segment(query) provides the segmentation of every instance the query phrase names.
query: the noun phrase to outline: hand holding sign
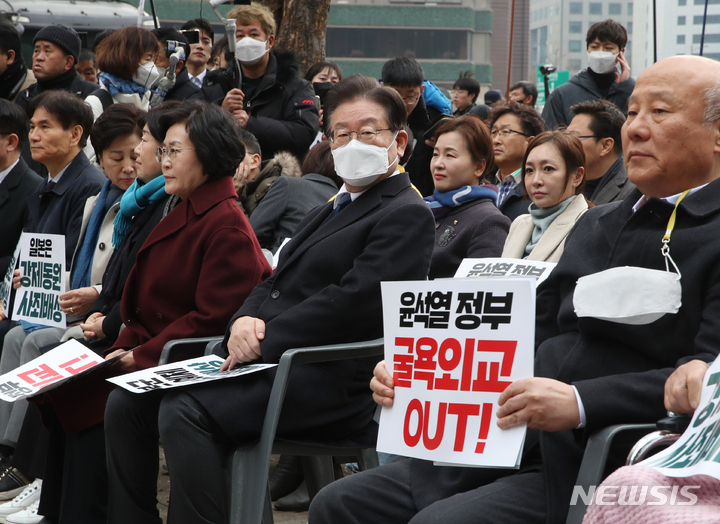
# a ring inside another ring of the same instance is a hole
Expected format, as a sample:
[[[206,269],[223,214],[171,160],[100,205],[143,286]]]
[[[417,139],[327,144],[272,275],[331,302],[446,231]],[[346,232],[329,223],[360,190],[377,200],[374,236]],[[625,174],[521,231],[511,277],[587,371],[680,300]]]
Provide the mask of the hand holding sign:
[[[265,324],[262,320],[254,317],[245,316],[237,319],[233,324],[227,346],[228,346],[229,356],[223,365],[222,371],[230,370],[234,368],[237,364],[249,362],[257,359],[261,357],[260,345],[260,341],[264,338]]]
[[[373,398],[376,403],[382,406],[390,407],[393,403],[394,389],[394,383],[391,376],[387,371],[384,360],[377,364],[374,370],[374,375],[370,383],[370,388],[373,392]]]
[[[529,429],[537,429],[547,431],[559,431],[576,428],[580,423],[580,416],[577,401],[572,386],[555,380],[535,377],[516,381],[506,388],[500,396],[498,403],[501,406],[496,413],[498,418],[497,424],[502,430],[526,423]]]
[[[665,407],[670,411],[680,414],[692,414],[698,406],[700,401],[703,385],[703,379],[709,365],[701,360],[693,360],[675,369],[666,382],[665,387],[664,399]]]

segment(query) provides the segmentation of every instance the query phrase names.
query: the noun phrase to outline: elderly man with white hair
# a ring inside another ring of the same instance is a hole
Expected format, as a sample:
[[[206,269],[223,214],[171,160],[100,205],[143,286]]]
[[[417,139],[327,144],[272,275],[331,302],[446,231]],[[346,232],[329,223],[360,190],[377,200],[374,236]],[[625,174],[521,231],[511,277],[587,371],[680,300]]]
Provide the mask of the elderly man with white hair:
[[[691,360],[713,361],[720,349],[720,180],[720,63],[700,57],[681,56],[664,59],[646,70],[638,79],[629,103],[628,119],[623,128],[623,150],[629,178],[638,187],[622,201],[593,208],[583,215],[566,241],[565,252],[550,277],[538,288],[535,377],[514,382],[501,395],[495,421],[501,429],[525,423],[529,426],[519,470],[440,467],[418,459],[403,460],[335,482],[322,491],[311,505],[309,519],[313,524],[342,523],[552,523],[565,521],[588,435],[604,427],[625,422],[652,423],[664,416],[664,385],[673,370]],[[392,374],[380,363],[371,384],[377,403],[392,406],[393,388]],[[623,459],[626,450],[611,454],[611,465]]]

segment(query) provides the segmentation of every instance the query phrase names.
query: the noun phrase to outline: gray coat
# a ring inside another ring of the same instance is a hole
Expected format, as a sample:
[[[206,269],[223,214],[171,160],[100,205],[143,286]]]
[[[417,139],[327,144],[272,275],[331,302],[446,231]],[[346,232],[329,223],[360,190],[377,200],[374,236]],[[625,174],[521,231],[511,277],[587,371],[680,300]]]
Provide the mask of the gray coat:
[[[338,189],[332,180],[322,175],[312,173],[299,178],[281,176],[277,178],[250,217],[249,221],[259,241],[262,248],[275,252],[285,238],[292,238],[298,225],[311,209],[325,203],[337,193]]]
[[[622,200],[636,187],[633,183],[629,181],[622,157],[618,159],[619,166],[617,170],[608,180],[604,182],[602,186],[590,200],[596,205],[601,205],[616,201]],[[616,166],[613,166],[605,176]]]

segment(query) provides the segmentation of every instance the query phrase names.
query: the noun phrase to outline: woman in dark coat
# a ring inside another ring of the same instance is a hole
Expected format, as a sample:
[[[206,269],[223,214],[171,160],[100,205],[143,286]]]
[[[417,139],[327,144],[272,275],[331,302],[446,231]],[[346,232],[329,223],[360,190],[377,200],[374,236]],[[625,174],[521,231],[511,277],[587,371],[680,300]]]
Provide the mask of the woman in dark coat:
[[[436,223],[435,243],[429,275],[430,279],[452,277],[464,258],[500,257],[511,222],[496,208],[497,191],[495,186],[482,183],[484,173],[492,162],[492,142],[486,126],[475,117],[467,116],[456,119],[447,120],[439,126],[436,135],[437,139],[430,166],[435,187],[433,195],[425,198],[435,217]]]
[[[159,120],[164,137],[163,146],[155,151],[162,164],[166,192],[172,195],[167,204],[169,212],[152,231],[139,251],[123,292],[120,315],[125,325],[107,356],[121,356],[111,371],[115,374],[156,366],[165,343],[173,339],[221,334],[235,311],[255,286],[270,274],[270,268],[246,219],[235,203],[235,193],[231,178],[245,153],[231,117],[219,107],[198,102],[190,102],[168,111]],[[68,478],[78,475],[73,471],[95,463],[93,479],[84,481],[104,485],[107,497],[107,474],[104,456],[104,408],[112,386],[104,380],[105,374],[98,373],[52,393],[52,402],[66,432],[65,473]],[[87,495],[79,482],[64,489],[59,524],[64,523],[64,509],[88,507]],[[90,523],[105,523],[105,501],[99,501],[79,521]]]

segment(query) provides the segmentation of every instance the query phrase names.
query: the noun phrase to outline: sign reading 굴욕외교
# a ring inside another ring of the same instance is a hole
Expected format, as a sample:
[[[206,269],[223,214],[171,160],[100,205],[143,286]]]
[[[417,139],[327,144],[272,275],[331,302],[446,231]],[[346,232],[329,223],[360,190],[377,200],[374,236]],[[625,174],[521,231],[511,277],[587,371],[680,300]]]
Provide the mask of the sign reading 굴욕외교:
[[[64,236],[23,232],[20,241],[19,267],[22,285],[16,292],[11,320],[24,320],[32,323],[62,328],[66,327],[66,318],[60,307],[59,298],[66,288],[65,261],[65,247]]]
[[[496,426],[499,395],[515,380],[532,377],[533,369],[536,282],[534,278],[469,278],[414,282],[382,282],[385,341],[385,365],[395,384],[393,407],[382,409],[377,447],[379,451],[429,460],[446,465],[463,465],[512,468],[518,465],[526,430],[525,425],[503,430]]]

